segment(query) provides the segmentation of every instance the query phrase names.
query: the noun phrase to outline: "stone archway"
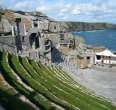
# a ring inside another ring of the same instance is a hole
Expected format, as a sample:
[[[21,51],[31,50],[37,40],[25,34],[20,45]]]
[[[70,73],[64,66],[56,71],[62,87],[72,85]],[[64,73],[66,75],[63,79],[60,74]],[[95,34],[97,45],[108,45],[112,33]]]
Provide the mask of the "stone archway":
[[[39,37],[37,33],[31,33],[29,37],[29,41],[30,45],[31,48],[35,49],[39,48]]]

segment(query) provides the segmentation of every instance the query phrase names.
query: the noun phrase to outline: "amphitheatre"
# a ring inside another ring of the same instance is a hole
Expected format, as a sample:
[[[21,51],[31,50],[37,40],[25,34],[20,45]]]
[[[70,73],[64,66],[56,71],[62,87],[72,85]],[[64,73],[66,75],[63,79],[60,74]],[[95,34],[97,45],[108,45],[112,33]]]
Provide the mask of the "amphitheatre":
[[[116,26],[109,24],[100,23],[96,24],[77,22],[77,25],[73,22],[64,22],[56,21],[52,19],[40,12],[28,12],[9,10],[0,10],[0,110],[116,110],[116,98],[115,93],[116,89],[115,85],[116,83],[115,79],[116,77],[115,70],[116,72],[115,64],[107,70],[106,71],[107,65],[103,66],[99,65],[94,65],[95,62],[94,55],[95,52],[100,52],[104,50],[104,48],[94,48],[85,44],[78,36],[76,37],[72,35],[72,32],[77,31],[88,30],[116,28]],[[106,80],[103,79],[106,78]]]

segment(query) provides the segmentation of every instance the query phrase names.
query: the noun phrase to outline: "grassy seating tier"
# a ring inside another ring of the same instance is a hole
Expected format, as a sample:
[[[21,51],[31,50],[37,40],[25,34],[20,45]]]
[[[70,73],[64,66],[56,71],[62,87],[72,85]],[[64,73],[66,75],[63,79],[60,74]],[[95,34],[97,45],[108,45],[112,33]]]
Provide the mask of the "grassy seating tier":
[[[76,99],[75,101],[73,100],[75,97],[71,94],[70,94],[66,91],[63,90],[56,85],[55,84],[52,80],[48,78],[48,80],[46,77],[40,73],[38,74],[29,63],[27,59],[28,58],[22,58],[21,61],[23,65],[28,72],[29,74],[30,72],[30,76],[31,74],[33,78],[46,88],[48,89],[48,91],[57,97],[61,100],[60,102],[60,104],[62,100],[67,101],[65,102],[71,103],[71,105],[75,106],[76,105],[77,107],[77,103],[79,106],[79,101]],[[39,75],[41,74],[41,76]],[[58,85],[58,82],[57,83]]]
[[[71,86],[66,83],[63,83],[65,82],[60,80],[55,76],[55,72],[54,69],[49,71],[49,70],[48,68],[44,66],[39,63],[39,67],[38,64],[36,62],[32,61],[30,61],[30,62],[33,67],[37,72],[37,73],[41,74],[44,78],[50,81],[56,86],[59,88],[62,88],[64,92],[65,91],[69,93],[74,95],[76,97],[74,98],[79,98],[80,103],[82,103],[83,103],[85,107],[86,109],[87,110],[87,106],[85,106],[85,104],[88,104],[92,106],[90,107],[94,106],[95,108],[92,109],[97,110],[99,109],[100,110],[109,110],[110,108],[114,109],[114,108],[111,103],[107,102],[102,99],[98,99],[97,97],[93,97],[88,94],[89,93],[82,92],[82,90],[78,88],[76,90],[75,88]],[[69,83],[71,83],[71,79],[72,80],[67,74],[67,78],[69,78]],[[62,73],[60,73],[57,71],[60,75]],[[89,107],[88,107],[88,110],[91,108]],[[78,107],[80,107],[79,104]],[[42,69],[43,67],[43,71]],[[104,104],[104,108],[103,106]],[[81,101],[82,99],[82,102]]]
[[[9,86],[9,85],[0,84],[0,101],[1,105],[2,105],[4,106],[6,110],[19,110],[17,109],[24,110],[34,110],[31,106],[23,102],[16,97],[15,96],[17,93],[15,89],[10,87]],[[15,77],[13,76],[12,71],[11,71],[9,66],[8,65],[7,57],[7,53],[3,52],[2,54],[0,51],[0,62],[1,60],[0,64],[0,67],[2,71],[2,73],[6,79],[9,83],[9,84],[14,85],[12,86],[18,88],[17,90],[23,89],[21,90],[24,91],[26,90],[20,86],[17,82]]]
[[[23,67],[24,65],[27,70],[32,76],[34,78],[38,81],[40,82],[50,91],[56,96],[62,99],[67,101],[73,105],[78,107],[82,109],[91,110],[89,109],[99,110],[97,109],[102,110],[107,110],[110,108],[107,108],[107,106],[102,107],[101,103],[96,102],[95,103],[96,99],[92,100],[90,100],[91,97],[89,96],[88,98],[86,94],[82,94],[82,92],[79,94],[77,94],[79,91],[71,91],[70,88],[66,88],[68,87],[61,85],[63,84],[59,85],[61,83],[58,81],[56,81],[49,78],[50,74],[49,76],[49,71],[44,71],[47,69],[45,68],[42,69],[42,68],[37,72],[30,66],[32,65],[29,65],[27,58],[23,58],[22,61]],[[75,99],[76,94],[78,96]],[[87,103],[91,102],[90,103],[90,104]],[[39,73],[38,75],[36,74]],[[42,79],[43,77],[43,81]],[[28,66],[25,66],[26,65]]]
[[[9,65],[7,59],[7,53],[5,52],[3,52],[1,64],[2,72],[9,84],[10,84],[18,91],[24,95],[29,99],[40,108],[43,110],[45,109],[46,110],[47,109],[48,110],[54,107],[52,106],[50,106],[50,101],[49,101],[40,94],[35,92],[31,92],[28,90],[18,82],[16,78],[13,74],[11,70],[10,66],[7,65]]]
[[[0,53],[0,58],[1,62],[0,63],[0,67],[5,78],[8,83],[18,92],[22,94],[35,104],[42,110],[54,110],[58,109],[59,110],[63,109],[68,110],[116,110],[116,108],[112,103],[107,101],[102,98],[97,97],[88,91],[83,87],[75,81],[63,71],[56,67],[48,67],[40,63],[33,60],[29,60],[27,57],[23,58],[19,57],[15,55],[9,55],[9,58],[7,52],[3,51],[5,52]],[[0,87],[0,103],[5,104],[4,106],[8,105],[9,108],[13,110],[19,109],[22,110],[32,110],[32,108],[27,104],[26,104],[20,100],[16,97],[15,96],[16,92],[12,90],[13,92],[9,90],[4,90]],[[18,82],[18,81],[15,75],[14,77],[13,71],[14,72],[20,77],[23,82],[24,83],[33,89],[33,91],[28,90],[25,86]],[[13,100],[17,100],[15,102],[11,103]],[[14,108],[11,107],[15,106],[14,107]],[[20,106],[19,107],[19,108],[16,107]]]
[[[44,96],[52,102],[64,108],[71,110],[76,109],[70,104],[69,104],[65,101],[63,101],[59,99],[54,95],[46,88],[38,81],[37,82],[36,76],[37,75],[31,72],[29,74],[27,69],[27,72],[26,69],[24,67],[28,68],[29,69],[28,65],[26,64],[25,64],[26,66],[20,64],[19,60],[17,56],[13,55],[11,59],[11,61],[13,68],[17,74],[21,77],[23,81],[36,91]],[[26,60],[21,60],[24,61]],[[36,78],[33,78],[34,77]]]

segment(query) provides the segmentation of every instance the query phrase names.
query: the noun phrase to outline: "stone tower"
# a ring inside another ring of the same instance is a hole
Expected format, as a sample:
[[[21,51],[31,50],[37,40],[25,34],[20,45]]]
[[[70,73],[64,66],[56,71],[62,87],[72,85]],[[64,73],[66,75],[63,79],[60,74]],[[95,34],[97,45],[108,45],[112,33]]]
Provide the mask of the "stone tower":
[[[17,53],[20,54],[22,53],[22,48],[21,35],[21,28],[20,30],[21,26],[21,18],[16,18],[15,23],[16,21],[16,36],[15,40],[16,44]]]

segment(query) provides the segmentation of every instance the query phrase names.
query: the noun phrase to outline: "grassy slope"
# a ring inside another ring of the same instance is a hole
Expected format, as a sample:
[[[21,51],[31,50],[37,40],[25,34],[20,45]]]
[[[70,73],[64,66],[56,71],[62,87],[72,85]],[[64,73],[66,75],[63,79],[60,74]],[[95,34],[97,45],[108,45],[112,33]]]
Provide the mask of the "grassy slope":
[[[15,89],[8,86],[9,85],[5,85],[1,83],[0,84],[0,103],[4,106],[6,110],[34,110],[31,106],[26,103],[23,102],[16,97],[15,98],[16,92],[16,90]],[[16,84],[18,83],[14,81],[16,80],[15,79],[11,73],[10,68],[8,66],[7,61],[5,57],[7,55],[0,53],[0,62],[1,60],[0,65],[1,70],[2,68],[2,72],[4,76],[9,83],[14,85],[14,86],[18,86],[15,88],[20,88],[21,86]]]
[[[9,62],[10,66],[8,66],[7,58],[7,54],[4,52],[2,56],[1,55],[2,59],[1,67],[5,77],[10,84],[17,90],[21,93],[25,95],[29,99],[39,107],[42,107],[42,110],[45,109],[49,110],[48,109],[54,110],[55,108],[52,104],[54,103],[59,106],[68,110],[72,110],[80,108],[82,110],[116,110],[116,107],[111,104],[111,103],[104,100],[100,98],[93,96],[84,89],[80,88],[81,86],[70,77],[63,72],[63,71],[56,68],[50,68],[43,65],[34,61],[30,61],[26,58],[20,58],[20,60],[14,55],[9,58]],[[17,75],[21,76],[20,77],[23,81],[25,83],[35,90],[36,95],[33,95],[36,97],[31,97],[33,93],[29,91],[25,90],[27,89],[20,84],[19,84],[13,76],[12,71],[9,69],[13,69]],[[8,67],[7,68],[7,69],[4,68]]]

